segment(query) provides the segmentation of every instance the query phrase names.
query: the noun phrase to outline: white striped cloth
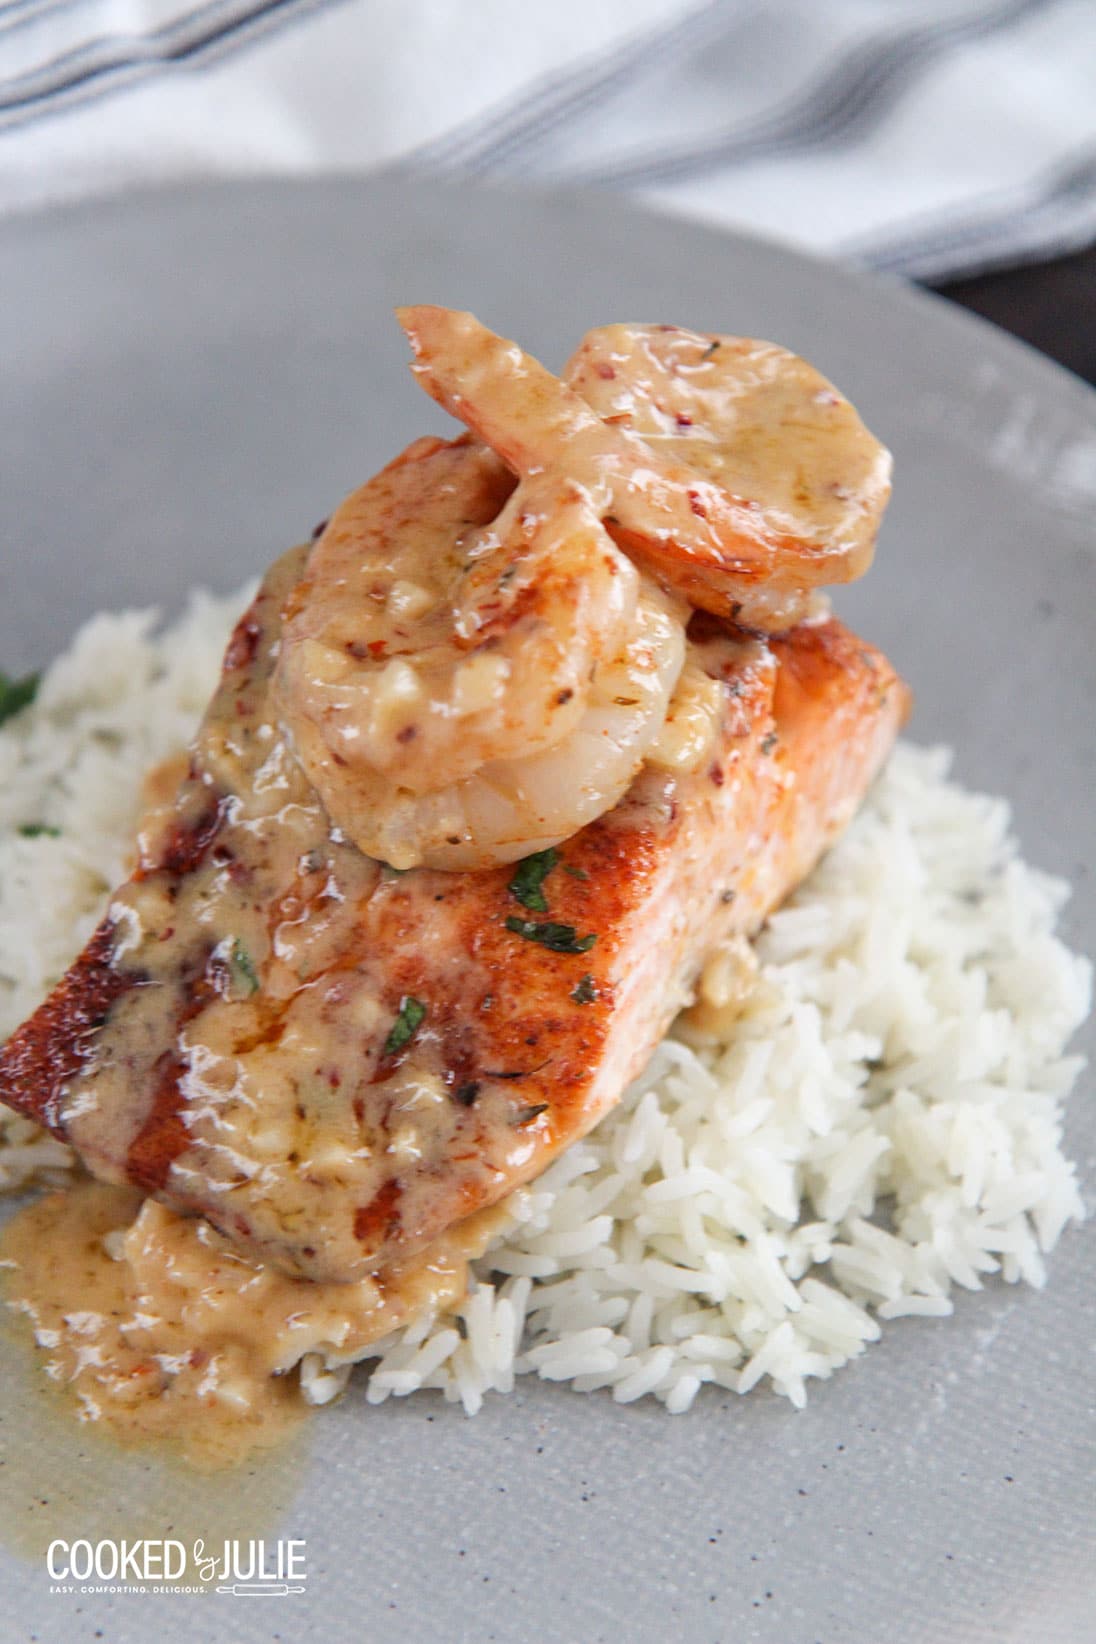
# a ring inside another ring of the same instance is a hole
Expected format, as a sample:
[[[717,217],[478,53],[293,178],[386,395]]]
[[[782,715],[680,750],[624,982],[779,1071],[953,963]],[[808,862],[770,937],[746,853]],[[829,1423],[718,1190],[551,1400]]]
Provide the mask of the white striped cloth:
[[[388,172],[625,191],[678,212],[766,232],[820,251],[922,278],[940,278],[1065,251],[1096,239],[1096,0],[620,0],[211,0],[187,8],[183,0],[0,0],[0,212],[154,183],[226,175]]]

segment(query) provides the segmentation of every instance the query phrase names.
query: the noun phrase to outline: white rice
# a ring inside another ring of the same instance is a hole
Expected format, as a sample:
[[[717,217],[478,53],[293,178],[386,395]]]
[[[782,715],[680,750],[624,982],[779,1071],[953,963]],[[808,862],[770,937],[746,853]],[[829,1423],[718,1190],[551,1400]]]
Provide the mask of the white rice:
[[[764,985],[727,1042],[704,1046],[669,1037],[611,1117],[513,1202],[514,1226],[477,1266],[471,1291],[455,1317],[424,1318],[369,1351],[367,1398],[373,1403],[432,1387],[474,1414],[488,1391],[508,1392],[521,1373],[630,1401],[652,1394],[672,1413],[687,1411],[706,1381],[742,1393],[764,1381],[801,1406],[809,1378],[826,1377],[863,1351],[892,1319],[950,1315],[954,1288],[979,1289],[986,1279],[1044,1284],[1044,1258],[1083,1211],[1073,1166],[1060,1152],[1061,1107],[1083,1064],[1062,1051],[1090,1007],[1091,967],[1053,935],[1069,887],[1020,861],[1005,802],[966,792],[948,779],[949,753],[901,744],[851,830],[758,939]],[[48,671],[35,704],[0,730],[0,1035],[13,1029],[56,980],[95,924],[109,887],[124,875],[142,771],[186,740],[215,680],[226,635],[244,596],[219,600],[197,593],[180,620],[157,637],[154,612],[96,616]],[[0,1108],[0,1188],[65,1177],[69,1150]],[[336,1351],[308,1354],[300,1369],[305,1397],[323,1404],[340,1392],[351,1370]],[[26,838],[27,823],[61,830]]]

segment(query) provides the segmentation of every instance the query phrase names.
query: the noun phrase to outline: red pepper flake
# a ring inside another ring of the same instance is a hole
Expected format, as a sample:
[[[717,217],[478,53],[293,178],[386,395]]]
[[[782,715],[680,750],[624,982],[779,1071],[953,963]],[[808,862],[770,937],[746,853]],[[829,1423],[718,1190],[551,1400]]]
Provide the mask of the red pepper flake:
[[[382,1185],[369,1203],[359,1206],[355,1213],[353,1227],[355,1238],[362,1243],[375,1244],[388,1235],[399,1219],[400,1184],[391,1178]]]
[[[256,656],[261,636],[261,628],[259,623],[252,615],[247,615],[237,624],[224,657],[224,670],[230,672],[248,665]]]

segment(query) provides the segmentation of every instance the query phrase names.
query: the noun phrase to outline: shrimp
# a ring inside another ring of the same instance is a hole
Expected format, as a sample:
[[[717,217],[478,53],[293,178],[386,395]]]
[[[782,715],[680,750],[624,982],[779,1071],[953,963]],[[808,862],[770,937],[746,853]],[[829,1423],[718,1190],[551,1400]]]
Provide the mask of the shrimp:
[[[686,611],[614,546],[581,487],[558,475],[519,486],[494,454],[467,436],[453,443],[421,439],[341,505],[313,547],[304,577],[289,601],[273,693],[284,731],[334,823],[365,853],[401,869],[419,866],[460,870],[513,860],[563,841],[622,797],[660,730],[684,660]]]
[[[561,382],[514,344],[496,336],[469,315],[424,305],[396,311],[417,356],[414,370],[428,393],[478,434],[522,478],[563,471],[583,486],[616,542],[690,604],[750,626],[781,630],[806,617],[819,584],[852,580],[867,569],[889,490],[890,456],[868,432],[848,402],[806,362],[773,345],[704,335],[669,327],[612,326],[587,334]]]
[[[418,307],[400,311],[425,388],[473,431],[452,444],[422,439],[341,505],[311,551],[305,576],[289,603],[273,691],[285,734],[334,823],[365,853],[396,866],[463,870],[508,861],[559,843],[618,802],[645,761],[681,770],[703,759],[716,717],[710,682],[686,668],[684,628],[692,605],[755,627],[780,628],[806,617],[817,585],[865,570],[887,489],[887,458],[845,401],[803,361],[769,345],[706,337],[672,328],[610,327],[588,334],[570,366],[571,387],[467,315]]]

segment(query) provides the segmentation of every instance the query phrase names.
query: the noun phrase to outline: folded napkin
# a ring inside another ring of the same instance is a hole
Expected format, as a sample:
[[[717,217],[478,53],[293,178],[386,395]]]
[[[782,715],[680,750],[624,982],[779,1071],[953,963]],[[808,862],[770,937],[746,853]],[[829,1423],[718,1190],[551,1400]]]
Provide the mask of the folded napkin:
[[[0,212],[160,182],[239,174],[390,173],[567,185],[626,192],[674,211],[766,232],[816,250],[922,278],[940,278],[1065,251],[1096,238],[1096,6],[1092,0],[605,0],[215,0],[185,9],[179,0],[0,0]]]

